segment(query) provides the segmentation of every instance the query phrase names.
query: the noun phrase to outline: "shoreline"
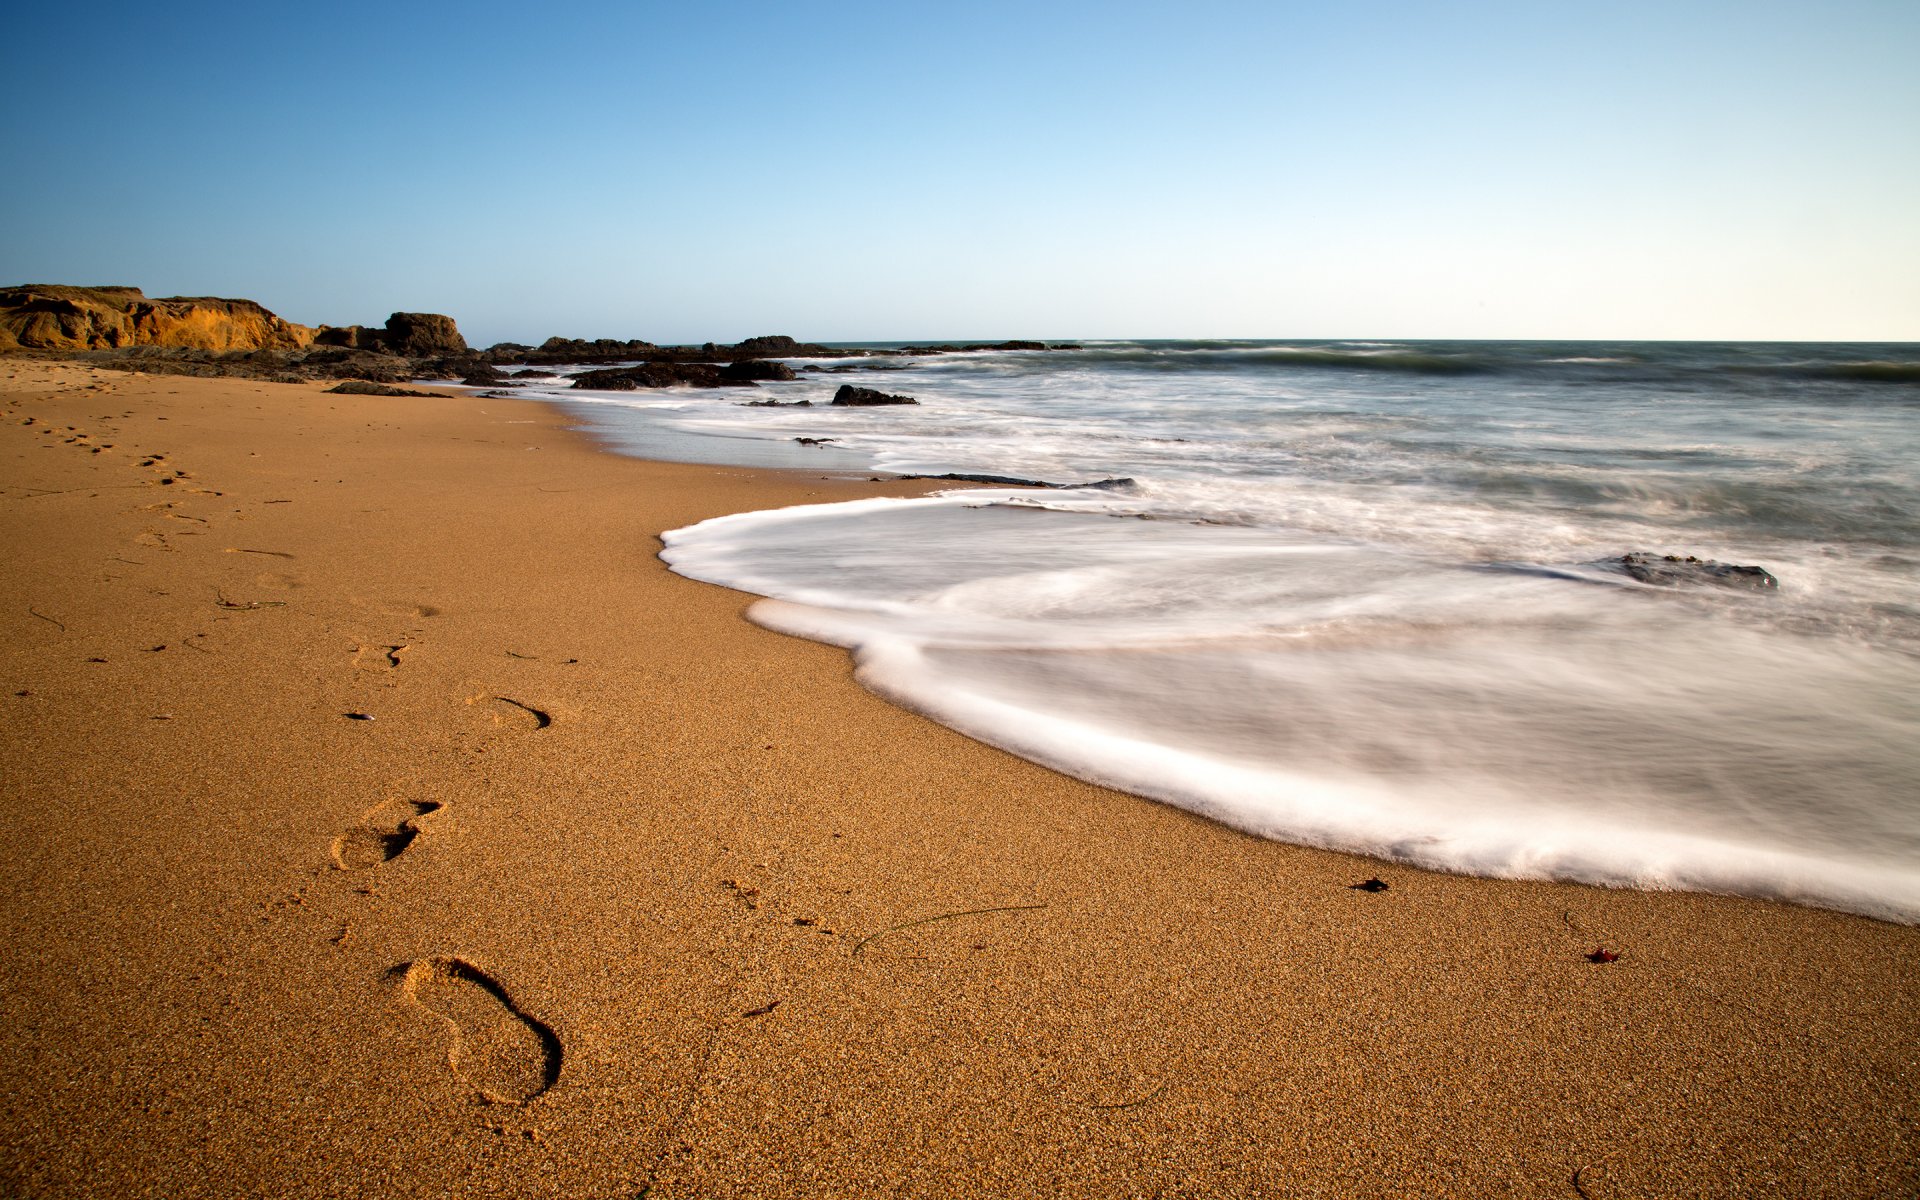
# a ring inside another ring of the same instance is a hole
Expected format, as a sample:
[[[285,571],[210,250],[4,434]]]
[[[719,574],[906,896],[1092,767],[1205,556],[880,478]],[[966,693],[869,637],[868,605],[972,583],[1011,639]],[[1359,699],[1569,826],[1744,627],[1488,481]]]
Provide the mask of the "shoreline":
[[[140,374],[3,358],[7,479],[5,832],[16,858],[6,890],[7,1108],[0,1178],[17,1194],[315,1194],[792,1195],[1048,1190],[1062,1194],[1564,1194],[1691,1194],[1897,1195],[1920,1186],[1920,929],[1761,901],[1450,876],[1255,839],[1165,806],[1084,784],[971,741],[859,689],[844,650],[768,632],[741,617],[754,598],[672,575],[656,556],[659,532],[727,511],[927,490],[933,485],[639,460],[602,448],[541,400],[336,397],[313,386]]]

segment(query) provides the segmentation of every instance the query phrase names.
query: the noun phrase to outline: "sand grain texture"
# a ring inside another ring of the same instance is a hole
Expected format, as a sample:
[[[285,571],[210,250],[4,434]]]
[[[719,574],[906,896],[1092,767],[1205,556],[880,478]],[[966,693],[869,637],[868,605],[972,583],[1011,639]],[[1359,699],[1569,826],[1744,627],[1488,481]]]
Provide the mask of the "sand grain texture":
[[[1019,1194],[1078,1196],[1913,1196],[1920,1182],[1920,930],[1736,899],[1453,878],[1250,839],[1174,810],[1072,781],[983,747],[864,694],[839,650],[777,636],[741,620],[747,597],[673,577],[655,559],[657,533],[713,514],[914,487],[627,460],[594,450],[552,411],[523,401],[325,396],[318,387],[135,375],[0,358],[0,772],[0,997],[0,1192],[12,1196],[418,1196],[692,1197]]]

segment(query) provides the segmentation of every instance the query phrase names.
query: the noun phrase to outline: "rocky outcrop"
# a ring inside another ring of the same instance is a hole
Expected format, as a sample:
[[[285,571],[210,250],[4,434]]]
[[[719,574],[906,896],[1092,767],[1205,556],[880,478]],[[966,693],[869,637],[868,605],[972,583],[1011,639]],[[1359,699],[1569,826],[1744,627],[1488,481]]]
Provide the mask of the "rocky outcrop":
[[[795,357],[838,358],[892,352],[853,350],[800,342],[781,334],[753,337],[736,344],[707,343],[697,346],[661,346],[641,340],[621,341],[610,339],[583,340],[554,337],[533,348],[513,343],[498,343],[483,353],[493,363],[520,365],[631,362],[698,364],[713,364]]]
[[[390,315],[386,324],[386,348],[388,352],[410,357],[423,357],[468,353],[469,349],[451,317],[438,314],[396,312]]]
[[[736,381],[790,381],[798,378],[793,369],[783,362],[764,360],[746,360],[729,363],[722,371],[723,377]]]
[[[296,350],[312,344],[316,330],[287,322],[254,301],[204,297],[146,298],[139,288],[25,285],[0,289],[0,350],[94,351],[149,346],[219,351]]]
[[[728,386],[757,386],[748,381],[731,381],[723,378],[719,367],[709,364],[647,363],[637,367],[607,369],[584,372],[574,376],[572,385],[575,389],[616,391],[683,386],[714,388]]]
[[[628,390],[682,386],[706,388],[754,386],[761,380],[785,381],[798,378],[784,363],[753,361],[735,362],[722,367],[709,363],[690,363],[659,361],[626,368],[611,368],[580,373],[572,378],[574,388],[594,390]]]
[[[650,360],[658,354],[660,347],[643,340],[622,341],[613,339],[586,340],[551,337],[536,348],[514,343],[496,343],[483,353],[492,363],[542,365]]]
[[[396,313],[391,314],[382,330],[359,326],[336,327],[322,326],[312,339],[316,344],[420,358],[473,355],[451,318],[440,314]]]
[[[836,392],[831,402],[833,406],[873,406],[896,405],[918,405],[917,399],[910,397],[885,393],[844,383]]]

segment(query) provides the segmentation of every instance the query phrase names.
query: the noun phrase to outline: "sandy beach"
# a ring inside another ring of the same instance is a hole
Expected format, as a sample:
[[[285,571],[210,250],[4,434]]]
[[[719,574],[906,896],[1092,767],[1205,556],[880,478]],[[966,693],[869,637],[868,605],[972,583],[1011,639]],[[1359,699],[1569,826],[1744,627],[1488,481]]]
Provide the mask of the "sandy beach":
[[[658,533],[726,512],[912,491],[925,485],[641,461],[600,451],[547,405],[489,397],[389,398],[325,394],[321,386],[132,374],[36,360],[2,359],[0,838],[7,848],[0,962],[0,1192],[16,1196],[1587,1196],[1911,1196],[1920,1193],[1920,929],[1742,899],[1445,876],[1257,840],[1173,809],[1069,779],[978,744],[865,693],[841,650],[762,631],[741,617],[751,597],[672,576],[656,558]]]

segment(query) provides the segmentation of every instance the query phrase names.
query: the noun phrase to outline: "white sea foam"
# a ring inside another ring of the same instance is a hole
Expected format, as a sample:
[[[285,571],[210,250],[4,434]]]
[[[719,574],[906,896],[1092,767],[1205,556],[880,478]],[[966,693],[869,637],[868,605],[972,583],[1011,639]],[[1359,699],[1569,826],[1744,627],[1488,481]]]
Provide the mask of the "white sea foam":
[[[1920,665],[1897,653],[1782,634],[1761,603],[1704,606],[1608,575],[1479,569],[1395,549],[1232,528],[1012,507],[1018,493],[971,491],[923,501],[872,500],[725,517],[667,535],[664,556],[677,572],[769,596],[750,615],[769,627],[850,647],[869,688],[987,742],[1085,778],[1189,808],[1259,834],[1469,873],[1723,891],[1815,903],[1897,920],[1920,920],[1920,810],[1886,803],[1920,775]]]
[[[768,384],[758,395],[813,407],[741,407],[739,394],[686,391],[568,396],[598,421],[640,421],[621,440],[641,454],[673,455],[705,437],[721,461],[754,461],[742,449],[830,436],[806,465],[909,473],[980,472],[1059,482],[1133,477],[1123,491],[981,489],[921,502],[877,501],[725,518],[668,535],[665,556],[679,572],[777,598],[754,607],[756,621],[852,647],[870,687],[974,735],[1067,771],[1185,806],[1267,835],[1463,871],[1740,892],[1920,921],[1920,435],[1908,386],[1847,378],[1848,362],[1912,360],[1912,348],[1488,344],[1214,343],[1085,343],[1087,351],[891,359],[882,386],[921,399],[911,410],[827,407],[839,375]],[[1616,569],[1629,549],[1767,565],[1780,587],[1764,594],[1642,586]]]

